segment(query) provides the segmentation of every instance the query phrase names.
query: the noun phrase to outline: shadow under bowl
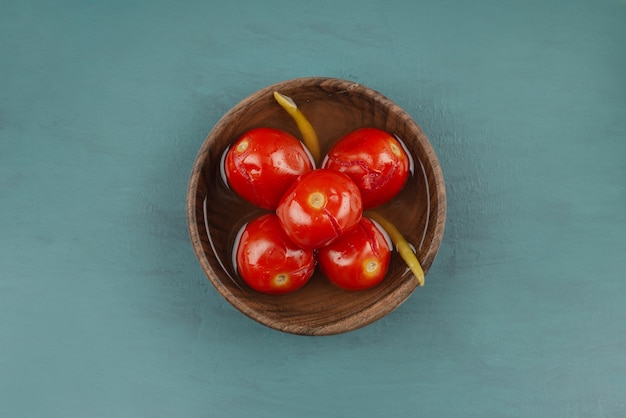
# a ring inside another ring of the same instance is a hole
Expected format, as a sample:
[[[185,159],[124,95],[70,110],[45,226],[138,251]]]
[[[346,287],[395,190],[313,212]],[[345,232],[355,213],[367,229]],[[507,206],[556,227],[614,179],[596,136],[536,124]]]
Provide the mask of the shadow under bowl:
[[[323,155],[342,136],[360,127],[376,127],[390,132],[403,141],[414,162],[413,172],[402,192],[390,202],[374,209],[396,225],[414,249],[426,274],[437,254],[443,235],[446,212],[446,196],[443,176],[434,150],[419,126],[404,110],[381,94],[360,84],[342,79],[313,77],[284,81],[258,91],[242,101],[224,115],[213,128],[202,145],[194,163],[187,193],[187,218],[192,245],[202,268],[219,293],[239,311],[262,324],[280,331],[304,335],[329,335],[351,331],[369,324],[390,313],[409,297],[419,284],[397,252],[393,252],[387,276],[379,286],[360,292],[348,292],[330,284],[318,270],[304,288],[286,295],[274,296],[255,292],[238,276],[232,261],[232,249],[236,234],[242,225],[259,215],[266,212],[244,201],[225,185],[220,172],[221,158],[231,143],[245,132],[256,127],[271,127],[284,130],[299,138],[300,133],[292,118],[274,101],[273,92],[277,91],[292,98],[317,131]]]

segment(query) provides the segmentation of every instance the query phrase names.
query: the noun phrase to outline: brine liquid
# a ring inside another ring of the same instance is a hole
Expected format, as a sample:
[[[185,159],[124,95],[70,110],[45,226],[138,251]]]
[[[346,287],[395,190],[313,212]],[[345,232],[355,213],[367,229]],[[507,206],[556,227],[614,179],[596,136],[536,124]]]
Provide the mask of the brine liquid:
[[[235,252],[242,228],[249,221],[267,212],[248,203],[235,194],[227,185],[221,163],[214,174],[210,176],[212,183],[209,188],[214,194],[205,198],[203,207],[206,231],[213,251],[217,258],[221,267],[229,276],[237,286],[242,286],[241,281],[238,277],[235,256]],[[413,248],[419,251],[425,239],[430,207],[428,184],[425,180],[426,172],[422,162],[408,152],[411,162],[411,168],[410,175],[404,188],[391,202],[374,209],[393,222]],[[407,151],[404,141],[400,141]],[[224,161],[222,156],[219,161]],[[420,210],[420,214],[415,213]]]

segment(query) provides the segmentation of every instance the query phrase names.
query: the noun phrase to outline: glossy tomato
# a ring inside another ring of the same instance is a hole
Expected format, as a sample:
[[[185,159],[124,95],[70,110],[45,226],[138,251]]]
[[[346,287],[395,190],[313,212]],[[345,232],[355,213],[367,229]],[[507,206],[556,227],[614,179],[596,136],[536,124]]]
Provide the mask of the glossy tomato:
[[[330,150],[322,163],[322,167],[344,173],[352,178],[361,191],[364,209],[368,209],[382,204],[388,201],[401,191],[409,176],[411,161],[400,141],[387,132],[376,128],[361,128],[350,133],[338,141]]]
[[[292,241],[305,248],[318,248],[328,244],[338,237],[347,230],[358,223],[362,215],[362,207],[361,196],[358,188],[348,176],[331,170],[318,169],[302,175],[287,191],[281,200],[276,211],[283,228]]]
[[[389,267],[391,246],[386,234],[382,232],[378,225],[368,218],[363,217],[358,224],[329,245],[320,249],[318,253],[318,262],[322,271],[330,281],[339,287],[347,290],[356,291],[370,288],[378,284],[384,279]]]
[[[316,261],[312,250],[300,248],[290,241],[282,229],[275,214],[267,214],[259,217],[245,225],[239,232],[234,249],[234,257],[238,273],[250,287],[260,292],[271,294],[283,294],[295,291],[305,285],[315,271]]]
[[[242,135],[228,150],[225,157],[223,167],[226,180],[232,189],[245,199],[265,209],[274,210],[285,191],[301,174],[311,171],[313,167],[312,157],[300,141],[288,133],[277,129],[269,128],[255,128]]]

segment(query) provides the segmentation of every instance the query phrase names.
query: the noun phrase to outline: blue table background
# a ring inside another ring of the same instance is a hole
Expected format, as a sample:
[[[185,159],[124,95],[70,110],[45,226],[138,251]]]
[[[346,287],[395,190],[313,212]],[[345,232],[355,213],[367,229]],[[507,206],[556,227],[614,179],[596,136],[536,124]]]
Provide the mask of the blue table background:
[[[0,417],[407,417],[625,417],[626,409],[626,6],[625,0],[458,1],[446,0],[390,1],[155,1],[137,0],[87,1],[1,0],[0,5]],[[423,287],[398,309],[371,326],[336,337],[301,337],[277,332],[249,320],[224,301],[205,278],[190,247],[185,218],[186,187],[194,157],[209,130],[228,109],[256,90],[276,82],[302,76],[329,76],[350,79],[378,90],[405,108],[424,129],[440,158],[448,186],[448,220],[444,243]]]

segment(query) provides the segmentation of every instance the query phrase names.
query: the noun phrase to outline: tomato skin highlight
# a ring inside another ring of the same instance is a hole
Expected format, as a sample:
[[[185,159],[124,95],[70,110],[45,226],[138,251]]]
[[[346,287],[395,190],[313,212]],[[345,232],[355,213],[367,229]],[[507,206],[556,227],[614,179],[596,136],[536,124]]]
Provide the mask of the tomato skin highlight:
[[[360,189],[364,208],[368,209],[385,203],[398,194],[404,186],[408,178],[411,167],[411,161],[400,141],[387,132],[377,128],[360,128],[348,134],[335,143],[328,153],[322,164],[322,168],[334,170],[350,176]]]
[[[228,150],[224,162],[224,173],[229,186],[239,195],[246,200],[262,208],[275,210],[281,197],[290,185],[301,175],[313,169],[312,158],[304,146],[298,139],[286,132],[272,128],[255,128],[244,133]]]
[[[238,273],[249,286],[255,290],[263,293],[277,295],[289,293],[298,290],[306,284],[313,274],[316,266],[316,259],[312,250],[300,248],[291,241],[283,231],[275,214],[266,214],[255,219],[243,226],[239,234],[239,241],[235,243],[234,256]]]
[[[381,231],[377,225],[368,218],[364,217],[358,224],[329,245],[318,250],[318,263],[325,276],[335,285],[345,290],[354,291],[360,291],[376,286],[384,279],[389,266],[391,249],[385,234]]]
[[[293,242],[302,247],[315,249],[327,245],[346,231],[358,223],[361,218],[363,208],[359,189],[347,175],[330,170],[319,169],[306,173],[298,178],[287,191],[281,200],[276,211],[281,224],[287,235]]]

